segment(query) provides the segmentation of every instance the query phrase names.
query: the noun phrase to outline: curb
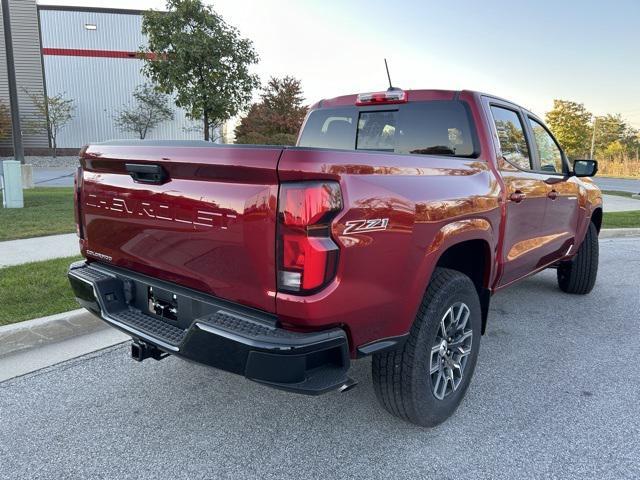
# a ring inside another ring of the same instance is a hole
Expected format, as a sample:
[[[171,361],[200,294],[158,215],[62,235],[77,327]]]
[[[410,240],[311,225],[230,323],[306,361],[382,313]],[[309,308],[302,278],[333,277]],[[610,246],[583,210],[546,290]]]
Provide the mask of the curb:
[[[70,319],[87,311],[81,308],[74,310],[60,313],[49,316],[32,319],[19,322],[7,325],[0,326],[0,336],[4,335],[5,333],[19,331],[25,329],[29,329],[43,325],[45,325],[50,322],[63,319]]]
[[[0,358],[12,354],[31,349],[36,348],[109,329],[108,325],[84,309],[79,309],[68,312],[21,322],[0,327]]]
[[[640,228],[615,228],[605,229],[607,228],[600,230],[599,237],[602,238],[618,238],[633,237],[640,236]]]

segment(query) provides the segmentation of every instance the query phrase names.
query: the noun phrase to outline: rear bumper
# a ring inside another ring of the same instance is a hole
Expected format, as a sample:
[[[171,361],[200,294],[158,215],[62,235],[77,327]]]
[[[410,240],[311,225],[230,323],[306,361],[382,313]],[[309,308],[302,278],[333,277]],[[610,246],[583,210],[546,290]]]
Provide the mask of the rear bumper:
[[[339,388],[352,382],[347,376],[350,362],[347,337],[344,331],[338,328],[319,332],[306,333],[292,332],[278,327],[277,319],[271,315],[224,301],[202,293],[122,269],[95,263],[78,262],[70,266],[68,276],[78,302],[110,325],[128,334],[136,341],[152,345],[165,352],[244,376],[250,379],[273,387],[306,394],[318,394]],[[153,291],[169,293],[177,312],[175,319],[167,319],[149,312],[149,288]]]

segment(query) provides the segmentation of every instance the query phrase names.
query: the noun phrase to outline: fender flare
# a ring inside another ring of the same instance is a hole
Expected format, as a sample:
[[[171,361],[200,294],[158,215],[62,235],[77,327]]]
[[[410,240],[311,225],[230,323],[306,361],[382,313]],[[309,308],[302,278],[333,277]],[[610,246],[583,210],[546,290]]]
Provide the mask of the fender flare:
[[[443,254],[451,247],[469,240],[482,240],[489,246],[490,257],[490,268],[488,282],[483,291],[479,292],[483,316],[483,325],[482,330],[484,334],[491,292],[486,286],[490,286],[496,273],[495,264],[496,250],[494,228],[487,219],[478,217],[454,220],[442,226],[433,238],[426,251],[418,268],[411,290],[409,298],[415,299],[406,307],[411,309],[405,318],[411,318],[411,322],[407,327],[407,331],[409,331],[435,268]]]

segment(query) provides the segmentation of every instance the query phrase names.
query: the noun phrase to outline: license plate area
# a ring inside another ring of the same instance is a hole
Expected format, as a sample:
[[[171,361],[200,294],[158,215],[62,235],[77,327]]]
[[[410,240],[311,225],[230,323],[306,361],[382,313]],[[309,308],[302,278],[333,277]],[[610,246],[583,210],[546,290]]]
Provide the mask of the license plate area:
[[[150,313],[169,321],[178,322],[178,299],[177,295],[167,290],[165,290],[155,287],[149,286],[147,289],[148,309]]]

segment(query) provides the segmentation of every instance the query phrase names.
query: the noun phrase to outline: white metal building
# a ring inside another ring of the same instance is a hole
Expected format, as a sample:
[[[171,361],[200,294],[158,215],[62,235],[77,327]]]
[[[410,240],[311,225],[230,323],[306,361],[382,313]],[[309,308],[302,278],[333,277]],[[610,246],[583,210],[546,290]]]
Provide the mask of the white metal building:
[[[78,148],[87,143],[117,138],[135,138],[134,134],[122,132],[115,126],[114,117],[118,111],[133,103],[132,94],[135,88],[147,81],[140,70],[144,62],[136,54],[147,43],[141,32],[142,12],[138,10],[130,10],[38,5],[35,9],[35,0],[11,0],[13,38],[22,34],[20,42],[14,41],[14,52],[17,64],[24,61],[29,63],[29,67],[17,72],[18,86],[28,82],[38,91],[38,84],[44,90],[33,92],[53,96],[60,93],[74,100],[76,108],[74,117],[70,123],[61,130],[58,137],[58,148]],[[201,123],[186,118],[185,112],[175,107],[175,120],[165,122],[148,134],[148,139],[202,139]],[[41,58],[20,59],[21,51],[16,44],[25,45],[24,31],[29,31],[28,43],[34,46],[40,44]],[[26,147],[48,147],[46,137],[30,138],[30,133],[24,130],[24,114],[23,119],[23,131]],[[7,79],[0,71],[0,97],[4,97]],[[28,112],[28,99],[20,98],[20,109]],[[28,13],[19,15],[12,14],[19,9]],[[33,25],[39,25],[39,36],[34,30]],[[24,4],[31,4],[32,9],[25,9]],[[7,104],[9,98],[2,98]],[[40,74],[43,80],[37,81]],[[9,139],[3,142],[10,145]],[[38,18],[31,18],[34,13]]]

